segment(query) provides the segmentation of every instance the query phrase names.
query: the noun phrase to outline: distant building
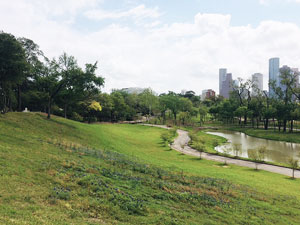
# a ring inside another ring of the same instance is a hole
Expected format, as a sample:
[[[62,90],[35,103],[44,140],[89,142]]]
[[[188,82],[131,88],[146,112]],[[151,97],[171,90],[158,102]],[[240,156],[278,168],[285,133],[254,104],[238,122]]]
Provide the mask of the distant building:
[[[291,70],[295,76],[296,80],[295,78],[295,86],[299,88],[300,87],[299,80],[300,73],[298,68],[291,68]]]
[[[140,94],[144,92],[144,91],[148,89],[146,88],[132,87],[128,88],[124,88],[120,90],[129,94]]]
[[[233,89],[232,86],[233,84],[232,75],[231,73],[227,73],[225,77],[225,79],[222,83],[220,95],[227,99],[229,99],[230,93],[230,91],[231,93]]]
[[[280,83],[281,83],[279,67],[280,62],[279,58],[273,58],[269,59],[269,82],[275,82],[275,85],[278,87],[280,87]],[[270,97],[274,97],[275,95],[275,91],[274,91],[272,86],[270,84],[269,87],[269,93]]]
[[[239,81],[237,80],[233,80],[233,85],[236,87],[240,86],[239,85]]]
[[[256,73],[252,75],[252,81],[254,88],[252,90],[252,95],[255,96],[259,93],[263,91],[263,75],[260,73]]]
[[[227,69],[225,68],[220,68],[219,71],[219,95],[221,95],[222,91],[222,87],[223,83],[226,79]]]
[[[291,68],[286,65],[285,65],[280,68],[280,71],[288,71],[293,77],[293,79],[295,79],[293,86],[294,87],[300,88],[298,87],[300,87],[299,82],[299,77],[300,73],[298,68]],[[283,84],[280,84],[280,87],[283,92],[285,91],[287,87]],[[295,96],[294,97],[295,99]]]
[[[206,99],[211,99],[209,98],[215,97],[215,91],[214,91],[211,89],[206,89],[208,90],[204,90],[202,91],[201,100],[204,101]]]

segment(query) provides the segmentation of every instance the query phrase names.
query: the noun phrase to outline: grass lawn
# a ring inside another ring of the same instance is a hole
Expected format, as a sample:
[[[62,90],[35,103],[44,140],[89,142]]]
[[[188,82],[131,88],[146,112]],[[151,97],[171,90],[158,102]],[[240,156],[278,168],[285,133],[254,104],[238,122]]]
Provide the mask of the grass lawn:
[[[164,146],[160,138],[163,129],[136,125],[102,124],[88,125],[56,117],[47,120],[46,115],[30,113],[9,113],[0,117],[0,224],[7,224],[297,224],[300,220],[300,181],[290,179],[281,175],[234,166],[225,167],[217,163],[183,155]]]

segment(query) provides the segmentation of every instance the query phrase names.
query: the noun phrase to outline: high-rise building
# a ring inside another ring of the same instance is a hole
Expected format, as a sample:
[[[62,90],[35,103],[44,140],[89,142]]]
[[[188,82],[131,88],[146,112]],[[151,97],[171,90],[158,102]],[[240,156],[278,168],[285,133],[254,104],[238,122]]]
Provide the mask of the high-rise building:
[[[232,85],[233,84],[232,75],[231,73],[227,73],[225,79],[222,83],[220,95],[227,99],[229,99],[230,93],[233,90]]]
[[[210,98],[215,97],[215,91],[211,90],[213,89],[207,89],[209,90],[204,90],[202,91],[201,100],[204,101],[205,99],[209,99]]]
[[[233,84],[235,87],[239,87],[239,80],[233,80]]]
[[[225,68],[220,68],[219,71],[219,95],[221,95],[222,91],[222,87],[223,83],[226,79],[227,69]]]
[[[281,86],[280,85],[280,78],[279,63],[279,58],[273,58],[269,59],[269,82],[274,82],[277,87]],[[274,97],[275,93],[272,86],[270,84],[269,87],[269,95],[272,97]]]
[[[252,75],[252,82],[254,87],[253,87],[252,91],[252,95],[255,96],[260,92],[264,91],[263,90],[263,75],[260,73],[256,73]]]

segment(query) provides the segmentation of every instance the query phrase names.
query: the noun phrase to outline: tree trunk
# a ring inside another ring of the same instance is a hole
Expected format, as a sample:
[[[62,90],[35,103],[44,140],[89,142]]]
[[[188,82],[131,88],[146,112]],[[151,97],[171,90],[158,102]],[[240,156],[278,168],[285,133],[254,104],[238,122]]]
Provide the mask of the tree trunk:
[[[265,130],[268,130],[269,120],[270,119],[266,118],[265,123]]]
[[[290,129],[291,134],[293,131],[293,127],[294,123],[292,119],[291,122],[290,126],[291,124]]]
[[[49,96],[48,105],[48,112],[47,119],[50,119],[51,117],[51,99]]]
[[[64,117],[66,120],[67,116],[67,104],[64,104]]]
[[[166,121],[166,117],[165,112],[162,112],[163,123],[164,125]]]
[[[21,88],[19,84],[18,87],[18,111],[21,112],[22,110],[21,94]]]
[[[287,122],[286,118],[283,122],[283,132],[286,132]]]
[[[177,113],[173,112],[174,117],[175,121],[175,125],[177,125]]]
[[[4,115],[5,111],[5,93],[3,93],[3,102],[1,114],[2,112]]]
[[[9,112],[12,112],[13,111],[12,107],[12,103],[11,98],[8,98],[8,102]]]

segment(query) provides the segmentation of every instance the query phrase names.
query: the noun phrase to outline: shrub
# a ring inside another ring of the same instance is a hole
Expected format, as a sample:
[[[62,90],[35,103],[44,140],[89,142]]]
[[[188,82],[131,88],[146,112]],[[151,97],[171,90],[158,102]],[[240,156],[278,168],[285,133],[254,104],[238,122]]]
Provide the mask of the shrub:
[[[294,172],[299,166],[299,160],[293,159],[295,158],[290,158],[289,160],[289,164],[292,169],[292,179],[294,179],[295,178],[294,173]]]
[[[199,142],[194,144],[194,148],[198,151],[199,151],[200,155],[200,159],[202,159],[202,151],[203,153],[206,149],[204,145],[201,143]]]
[[[163,142],[167,142],[170,138],[170,136],[168,132],[163,132],[161,135],[161,140],[162,138]]]
[[[213,147],[217,147],[219,144],[220,143],[216,140],[213,140],[212,145],[213,143]]]
[[[235,155],[235,157],[238,157],[241,153],[242,151],[241,144],[233,144],[233,151]]]
[[[83,121],[83,117],[79,114],[75,112],[73,112],[71,118],[73,120],[81,122]]]
[[[258,150],[259,157],[261,161],[264,161],[265,159],[266,150],[266,146],[261,146]]]
[[[258,164],[260,160],[260,156],[259,155],[258,150],[254,149],[249,149],[248,152],[248,158],[252,159],[255,163],[255,167],[256,165],[255,169],[258,170]]]

